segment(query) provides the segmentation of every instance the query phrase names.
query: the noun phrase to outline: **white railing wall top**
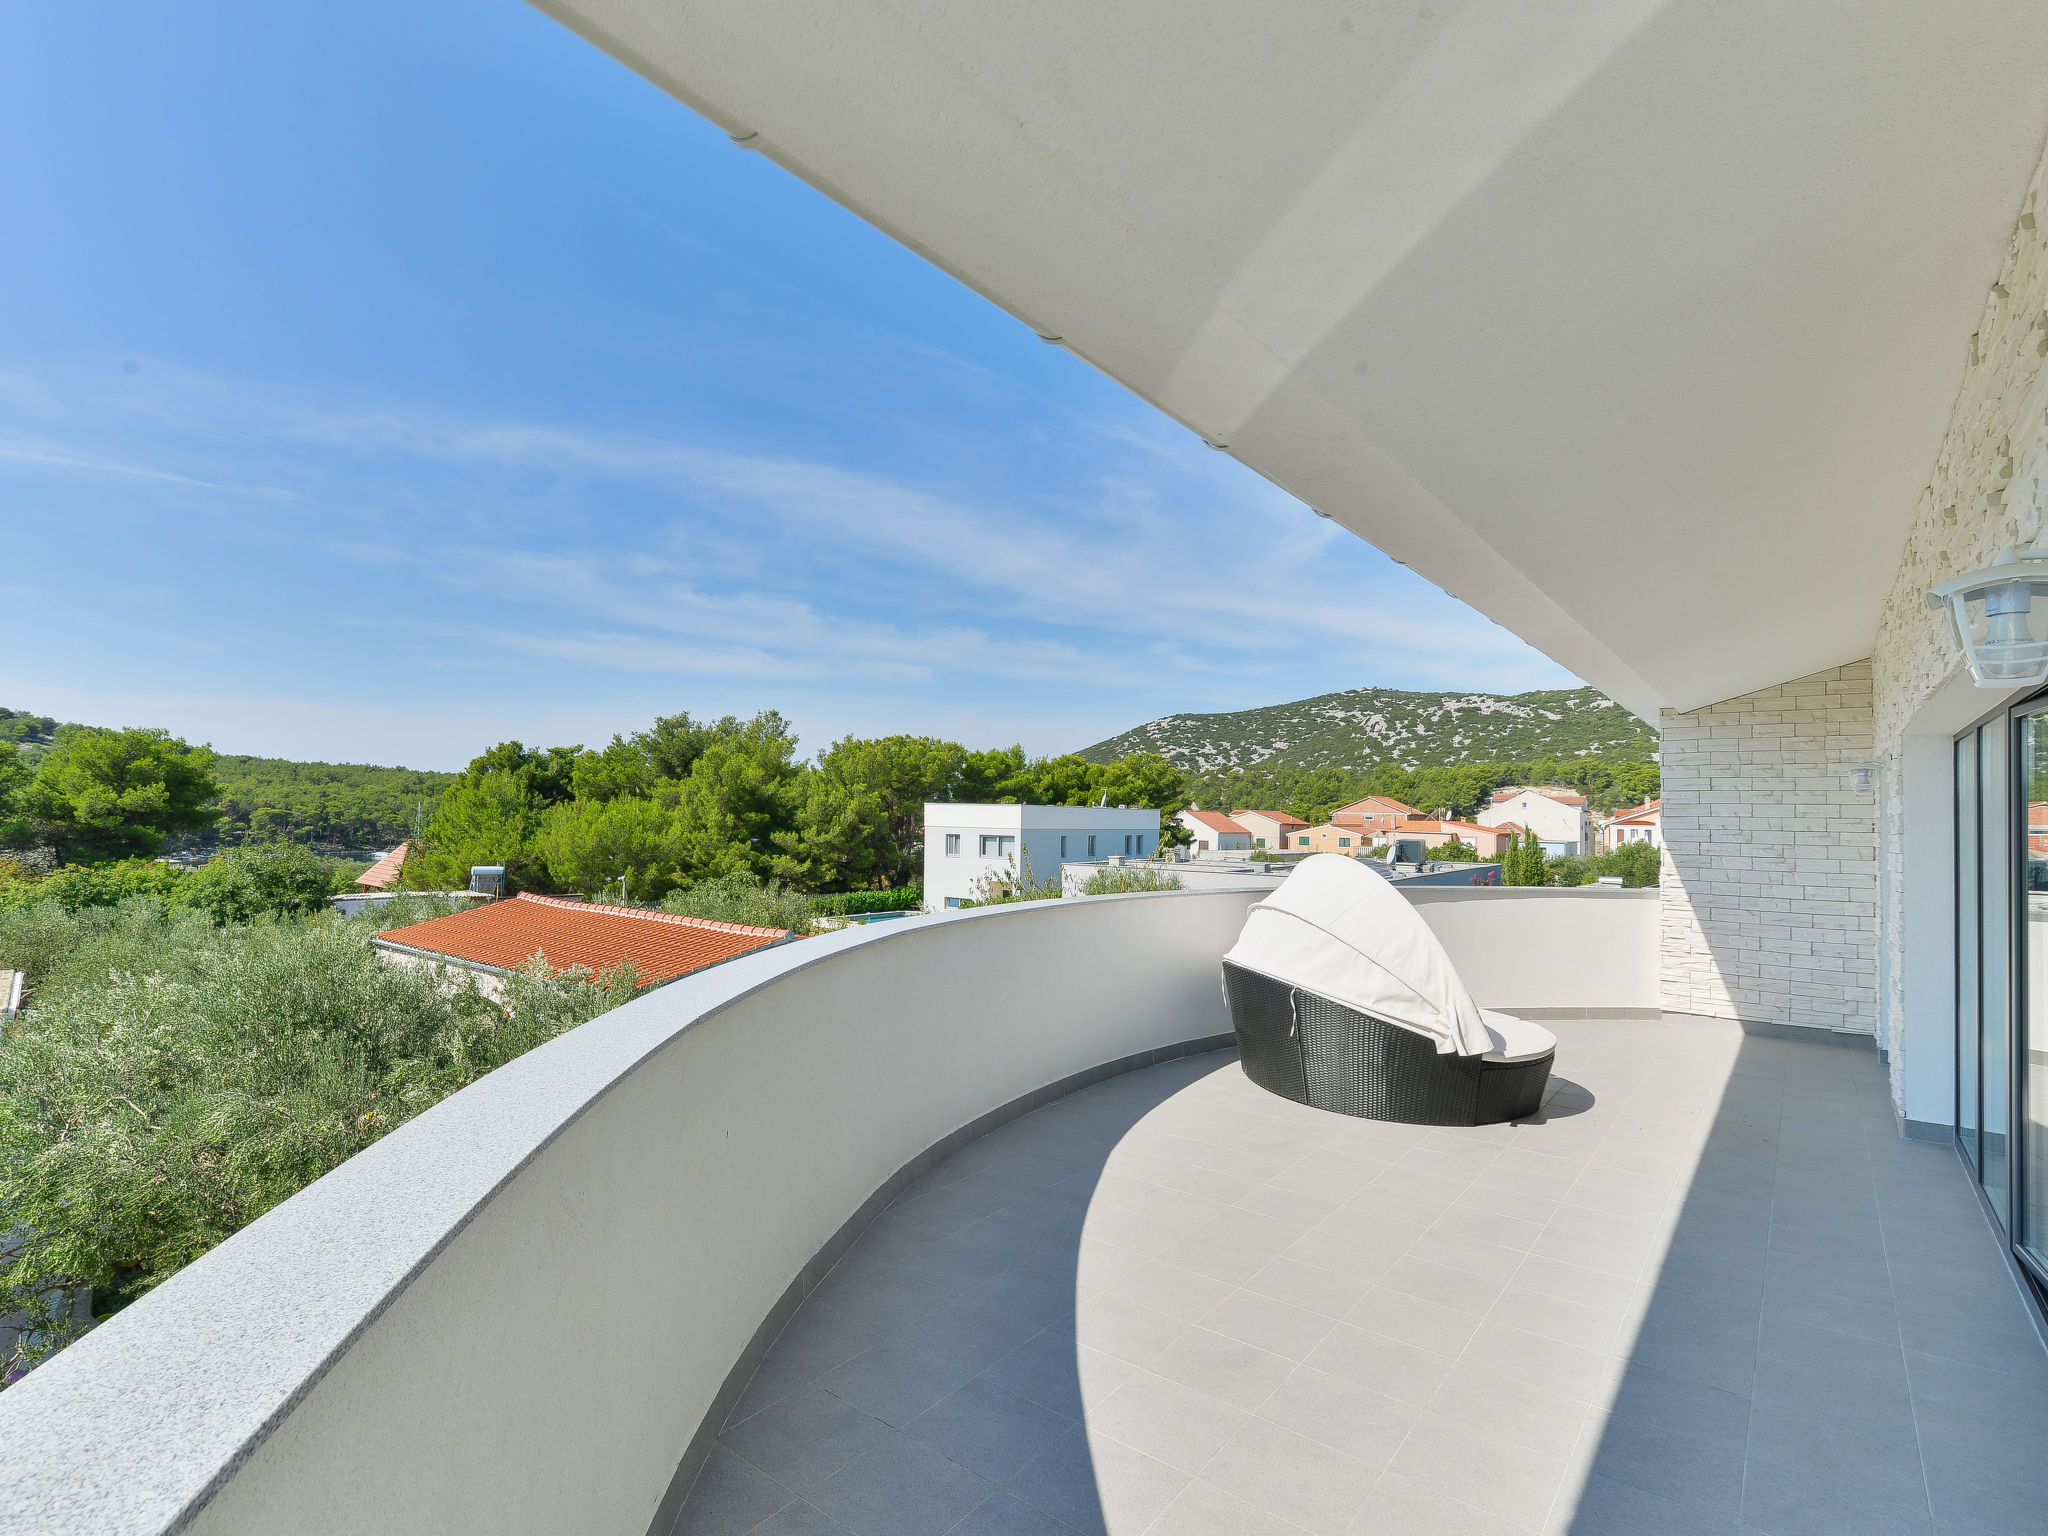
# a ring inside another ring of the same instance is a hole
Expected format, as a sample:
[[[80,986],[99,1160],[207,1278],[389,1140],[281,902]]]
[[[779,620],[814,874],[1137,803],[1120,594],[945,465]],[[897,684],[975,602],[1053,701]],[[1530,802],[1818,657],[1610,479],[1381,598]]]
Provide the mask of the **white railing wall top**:
[[[0,1522],[7,1530],[106,1536],[177,1531],[646,1531],[688,1442],[754,1330],[805,1263],[899,1168],[982,1114],[1096,1065],[1226,1031],[1216,969],[1257,893],[1200,891],[1041,902],[920,917],[843,931],[734,960],[641,997],[521,1057],[420,1115],[210,1252],[0,1396]]]

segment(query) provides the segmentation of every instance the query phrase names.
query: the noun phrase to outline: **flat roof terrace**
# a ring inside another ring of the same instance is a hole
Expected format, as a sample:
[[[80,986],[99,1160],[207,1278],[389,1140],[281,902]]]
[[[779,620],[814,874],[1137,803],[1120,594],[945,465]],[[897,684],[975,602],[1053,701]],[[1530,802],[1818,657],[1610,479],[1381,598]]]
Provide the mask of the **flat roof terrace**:
[[[1950,1149],[1900,1140],[1876,1051],[1746,1034],[1734,1023],[1667,1015],[1660,1021],[1557,1021],[1560,1072],[1539,1121],[1455,1131],[1357,1121],[1281,1101],[1251,1086],[1224,1052],[1154,1066],[1072,1094],[970,1145],[896,1199],[796,1313],[731,1414],[675,1528],[692,1536],[1129,1534],[1291,1536],[1657,1533],[1986,1533],[2041,1529],[2037,1460],[2048,1439],[2048,1362],[1965,1174]]]

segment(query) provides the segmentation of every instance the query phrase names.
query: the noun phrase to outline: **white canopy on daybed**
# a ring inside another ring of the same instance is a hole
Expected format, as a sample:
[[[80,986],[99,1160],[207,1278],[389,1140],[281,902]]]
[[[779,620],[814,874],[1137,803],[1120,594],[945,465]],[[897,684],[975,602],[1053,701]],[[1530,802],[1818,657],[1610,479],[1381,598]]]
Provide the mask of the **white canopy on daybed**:
[[[1254,905],[1228,961],[1431,1038],[1439,1052],[1514,1061],[1540,1056],[1555,1046],[1550,1032],[1524,1020],[1478,1008],[1437,937],[1393,883],[1353,859],[1337,854],[1316,854],[1301,862],[1273,895]]]

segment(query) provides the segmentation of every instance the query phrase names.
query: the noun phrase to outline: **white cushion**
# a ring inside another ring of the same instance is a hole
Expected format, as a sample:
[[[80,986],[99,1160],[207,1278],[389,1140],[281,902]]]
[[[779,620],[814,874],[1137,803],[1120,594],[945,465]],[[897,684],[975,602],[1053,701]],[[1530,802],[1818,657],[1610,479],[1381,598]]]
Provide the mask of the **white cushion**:
[[[1552,1052],[1556,1046],[1556,1038],[1553,1033],[1536,1023],[1491,1010],[1483,1010],[1483,1019],[1494,1048],[1483,1056],[1484,1061],[1510,1063],[1534,1060]]]

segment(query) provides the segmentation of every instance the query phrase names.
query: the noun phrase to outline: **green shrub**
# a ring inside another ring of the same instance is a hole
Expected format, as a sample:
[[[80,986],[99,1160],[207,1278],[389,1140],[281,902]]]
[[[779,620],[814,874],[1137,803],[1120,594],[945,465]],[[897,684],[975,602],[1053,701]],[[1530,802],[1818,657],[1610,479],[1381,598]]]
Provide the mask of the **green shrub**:
[[[299,843],[274,843],[236,848],[217,856],[181,879],[171,897],[176,904],[205,911],[218,924],[247,922],[261,916],[302,917],[325,909],[328,897],[349,888],[361,866],[319,856]]]
[[[0,1208],[16,1228],[16,1246],[0,1258],[0,1312],[31,1315],[7,1369],[17,1375],[90,1325],[49,1315],[48,1300],[90,1287],[97,1316],[118,1309],[344,1160],[457,1088],[630,995],[630,973],[586,982],[524,974],[509,979],[503,1005],[482,996],[472,979],[383,964],[366,942],[373,923],[330,918],[216,927],[204,912],[134,898],[117,908],[68,911],[55,901],[0,918],[0,965],[22,964],[39,980],[31,1007],[0,1036]]]
[[[1549,882],[1547,860],[1535,832],[1525,829],[1503,855],[1501,861],[1502,884],[1513,886],[1543,886]]]
[[[1552,884],[1563,887],[1574,887],[1593,883],[1596,878],[1595,859],[1572,855],[1566,855],[1548,859],[1546,867]]]
[[[1428,850],[1427,859],[1436,862],[1482,862],[1481,856],[1474,847],[1459,841],[1448,841]]]
[[[918,910],[922,907],[923,891],[921,885],[908,885],[886,890],[865,890],[814,896],[809,898],[812,914],[820,916],[843,916]]]
[[[1650,843],[1639,842],[1625,844],[1597,857],[1594,861],[1598,875],[1622,875],[1624,886],[1628,888],[1652,888],[1659,885],[1661,873],[1661,851]]]
[[[1091,875],[1081,888],[1080,894],[1088,896],[1178,890],[1184,887],[1179,875],[1144,865],[1106,865]]]
[[[184,877],[176,867],[153,860],[136,858],[88,865],[65,864],[40,879],[11,879],[0,885],[0,908],[27,907],[53,901],[72,912],[87,907],[111,907],[132,896],[145,895],[167,900]]]
[[[809,935],[814,931],[812,899],[771,879],[765,884],[751,872],[742,870],[698,882],[667,894],[660,910],[712,920],[764,927],[786,928],[796,935]]]

